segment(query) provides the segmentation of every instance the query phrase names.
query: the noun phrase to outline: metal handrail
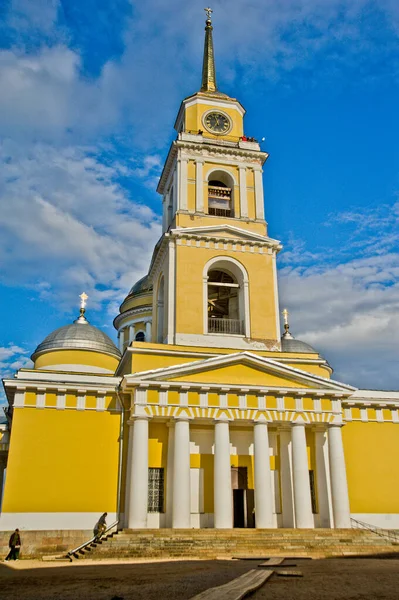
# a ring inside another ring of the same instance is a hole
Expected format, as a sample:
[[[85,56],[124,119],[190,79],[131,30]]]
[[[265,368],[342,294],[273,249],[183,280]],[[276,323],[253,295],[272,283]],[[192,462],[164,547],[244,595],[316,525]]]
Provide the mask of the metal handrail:
[[[372,532],[381,537],[387,538],[399,543],[399,531],[395,530],[385,529],[377,527],[362,521],[360,521],[351,517],[352,528],[364,529]]]
[[[222,318],[212,317],[208,317],[208,333],[217,333],[239,335],[243,335],[243,322],[238,319]]]
[[[73,556],[76,552],[78,552],[96,541],[97,540],[98,542],[100,538],[96,535],[88,541],[82,544],[76,548],[72,550],[67,552],[67,556],[69,557]],[[112,524],[106,528],[104,532],[101,535],[101,537],[107,533],[116,526],[119,522],[119,519]]]

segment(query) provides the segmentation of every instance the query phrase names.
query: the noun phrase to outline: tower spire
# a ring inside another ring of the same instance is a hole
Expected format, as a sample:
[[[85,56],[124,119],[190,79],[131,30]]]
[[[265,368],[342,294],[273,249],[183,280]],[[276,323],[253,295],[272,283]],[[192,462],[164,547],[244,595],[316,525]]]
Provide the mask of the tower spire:
[[[205,37],[203,63],[202,76],[201,92],[216,92],[217,90],[214,56],[213,40],[212,33],[213,30],[211,18],[212,10],[211,8],[204,8],[207,15],[205,31]]]

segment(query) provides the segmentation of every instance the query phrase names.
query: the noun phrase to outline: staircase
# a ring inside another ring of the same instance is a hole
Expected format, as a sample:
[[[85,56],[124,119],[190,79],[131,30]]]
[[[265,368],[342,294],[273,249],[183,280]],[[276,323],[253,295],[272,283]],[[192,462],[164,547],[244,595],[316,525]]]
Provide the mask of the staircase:
[[[81,544],[77,547],[69,551],[65,554],[60,554],[54,555],[46,554],[41,557],[45,561],[63,561],[68,560],[72,562],[74,557],[75,559],[87,557],[92,552],[104,543],[112,539],[119,532],[116,528],[119,522],[120,521],[115,521],[112,525],[108,526],[100,538],[95,536]]]
[[[267,530],[245,529],[218,530],[212,529],[197,529],[175,530],[171,529],[141,530],[130,530],[126,529],[105,537],[104,543],[98,544],[92,541],[88,547],[77,549],[67,554],[76,558],[92,557],[97,559],[106,558],[195,558],[199,559],[230,558],[235,556],[256,557],[280,556],[315,557],[369,555],[382,555],[396,552],[399,559],[399,543],[365,529],[344,529],[340,530],[328,529],[271,529]]]

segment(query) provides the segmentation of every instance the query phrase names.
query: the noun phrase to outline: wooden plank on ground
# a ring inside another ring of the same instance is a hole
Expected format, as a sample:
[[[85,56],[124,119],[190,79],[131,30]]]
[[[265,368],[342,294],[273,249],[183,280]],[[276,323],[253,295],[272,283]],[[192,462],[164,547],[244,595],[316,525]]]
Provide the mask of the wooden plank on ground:
[[[240,600],[252,592],[258,589],[270,578],[273,573],[273,570],[257,570],[253,569],[224,585],[216,587],[210,588],[192,598],[191,600]]]
[[[235,555],[231,557],[234,560],[266,560],[270,557],[268,556],[247,555]]]
[[[280,571],[276,571],[277,575],[285,577],[303,577],[303,573],[301,571],[295,570],[278,570]]]
[[[267,560],[259,565],[259,566],[264,567],[268,567],[281,565],[284,562],[285,558],[281,557],[272,557]]]

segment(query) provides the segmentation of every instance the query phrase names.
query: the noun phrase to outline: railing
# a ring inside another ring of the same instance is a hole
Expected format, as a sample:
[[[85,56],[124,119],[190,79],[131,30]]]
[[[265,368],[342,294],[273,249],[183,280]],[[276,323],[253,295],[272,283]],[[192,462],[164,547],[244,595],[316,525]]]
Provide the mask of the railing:
[[[209,186],[208,184],[208,196],[211,197],[230,201],[231,197],[231,188],[219,186]]]
[[[73,556],[78,552],[93,544],[97,541],[101,540],[101,538],[118,525],[119,521],[119,519],[112,524],[106,528],[99,538],[98,535],[95,536],[88,541],[84,543],[70,551],[67,552],[67,557],[71,558]]]
[[[243,335],[243,326],[241,320],[224,318],[212,318],[212,317],[208,319],[208,333],[233,334]]]
[[[399,543],[399,531],[397,530],[383,529],[353,518],[351,518],[351,522],[352,528],[363,529],[367,530],[380,536],[390,540],[395,543]]]
[[[246,142],[255,143],[259,141],[252,137],[242,136],[223,135],[223,141],[226,141],[237,144],[242,141]],[[182,133],[186,133],[194,135],[201,135],[203,138],[211,140],[213,142],[217,142],[219,141],[215,134],[209,134],[203,130],[187,130]]]
[[[229,209],[223,209],[219,208],[209,207],[208,210],[208,214],[210,215],[224,217],[232,217],[232,211]]]

